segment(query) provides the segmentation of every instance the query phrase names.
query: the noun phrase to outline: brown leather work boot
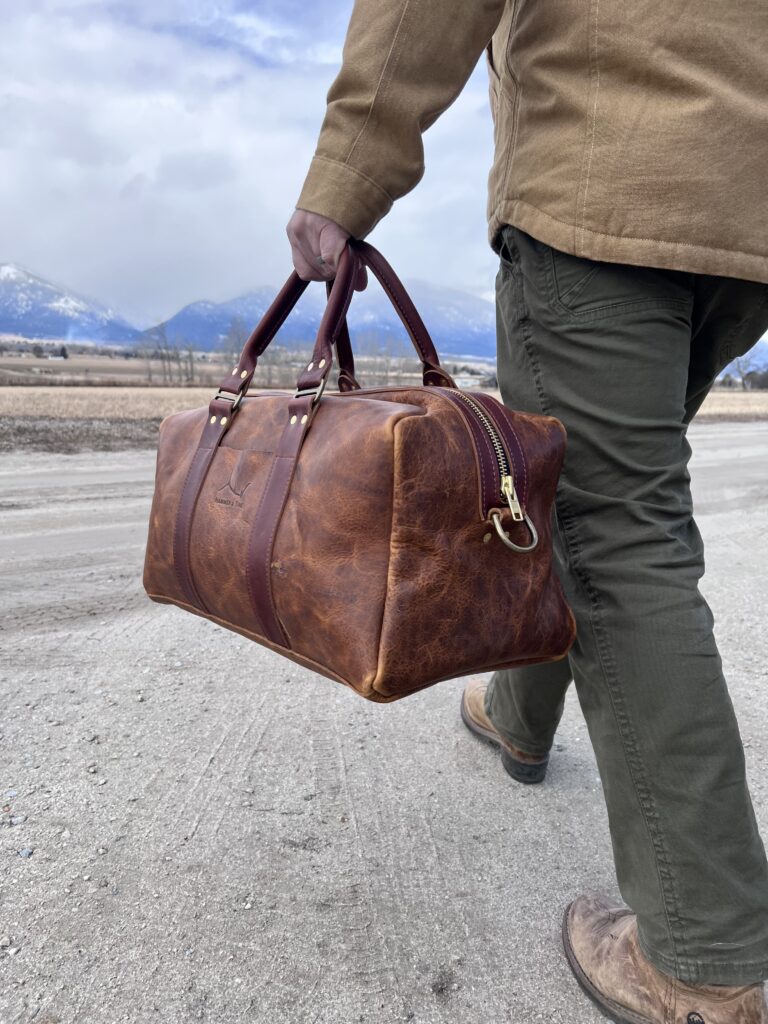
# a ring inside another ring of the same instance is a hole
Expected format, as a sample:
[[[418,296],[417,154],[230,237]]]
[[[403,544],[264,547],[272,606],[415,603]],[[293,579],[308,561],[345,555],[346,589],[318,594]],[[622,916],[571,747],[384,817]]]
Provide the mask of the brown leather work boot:
[[[470,731],[501,748],[501,762],[507,773],[517,781],[528,784],[539,783],[544,780],[549,759],[549,755],[538,757],[527,754],[508,743],[498,732],[487,715],[484,706],[487,683],[481,680],[472,680],[466,686],[462,694],[461,709],[461,716],[464,723]]]
[[[607,1015],[618,1024],[768,1024],[762,984],[733,987],[689,985],[659,971],[643,954],[638,944],[636,918],[628,908],[612,906],[608,900],[600,897],[580,896],[567,908],[563,926],[563,938],[566,955],[574,974],[584,990]]]

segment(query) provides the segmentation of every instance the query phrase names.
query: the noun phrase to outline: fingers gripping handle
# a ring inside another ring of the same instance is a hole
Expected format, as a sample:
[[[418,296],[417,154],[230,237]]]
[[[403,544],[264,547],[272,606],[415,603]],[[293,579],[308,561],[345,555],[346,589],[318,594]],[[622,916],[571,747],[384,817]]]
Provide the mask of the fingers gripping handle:
[[[333,345],[342,329],[346,329],[346,316],[352,297],[360,263],[357,253],[351,245],[347,244],[341,254],[337,270],[320,325],[311,359],[307,367],[300,375],[297,382],[297,391],[305,391],[319,388],[330,372],[333,362]]]

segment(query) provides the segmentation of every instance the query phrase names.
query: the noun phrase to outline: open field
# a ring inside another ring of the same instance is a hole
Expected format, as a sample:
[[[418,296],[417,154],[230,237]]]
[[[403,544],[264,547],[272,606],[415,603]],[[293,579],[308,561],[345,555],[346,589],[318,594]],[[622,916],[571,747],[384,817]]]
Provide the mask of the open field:
[[[0,611],[4,631],[0,667],[3,757],[0,828],[0,1022],[13,1024],[599,1024],[603,1019],[582,994],[566,965],[559,938],[565,902],[584,890],[616,891],[600,782],[576,696],[570,693],[547,781],[540,787],[518,786],[502,771],[497,753],[467,733],[458,717],[459,679],[390,705],[377,706],[205,620],[148,601],[140,583],[154,464],[152,451],[58,455],[26,451],[0,456]],[[768,837],[768,643],[764,623],[768,587],[768,423],[700,423],[691,425],[693,503],[708,553],[703,589],[715,614],[718,639],[741,727],[758,821]]]
[[[0,356],[0,384],[44,384],[50,380],[53,384],[113,382],[128,386],[162,382],[167,371],[160,360],[128,357],[121,353],[111,357],[104,354],[72,354],[66,359],[37,358],[28,353],[23,356],[6,354]],[[193,378],[203,384],[215,385],[225,373],[229,359],[221,353],[215,353],[203,359],[194,359],[192,366]],[[188,374],[188,361],[184,359],[184,369]]]
[[[155,446],[158,423],[167,414],[207,404],[216,388],[140,387],[29,387],[0,386],[0,451],[11,451],[18,448],[65,453],[86,449],[101,450],[120,450]],[[710,393],[698,415],[698,421],[758,421],[768,419],[768,391],[737,391],[722,389]]]

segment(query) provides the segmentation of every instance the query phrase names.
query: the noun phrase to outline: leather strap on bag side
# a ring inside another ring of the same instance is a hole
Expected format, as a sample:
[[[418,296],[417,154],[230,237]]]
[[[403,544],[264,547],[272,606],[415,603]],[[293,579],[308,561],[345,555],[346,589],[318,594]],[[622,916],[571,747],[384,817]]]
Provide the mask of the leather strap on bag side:
[[[175,523],[173,541],[173,560],[178,581],[189,604],[204,611],[209,611],[199,594],[191,571],[190,560],[190,538],[195,509],[200,491],[216,451],[228,427],[232,404],[228,400],[215,397],[209,405],[208,416],[197,449],[189,467],[182,490]]]
[[[248,587],[254,610],[268,638],[285,645],[286,641],[275,612],[271,594],[271,548],[290,484],[299,450],[315,409],[316,395],[299,396],[289,404],[289,412],[284,433],[278,446],[263,495],[247,556]],[[173,542],[174,563],[180,586],[189,604],[210,613],[195,584],[190,563],[190,538],[197,501],[217,449],[237,412],[237,403],[226,396],[235,392],[223,386],[210,403],[207,419],[183,486],[176,517]],[[267,347],[307,284],[294,274],[289,279],[247,342],[239,364],[255,367],[257,355]],[[335,336],[349,308],[359,262],[355,254],[347,247],[342,255],[340,266],[321,325],[320,334],[326,343]],[[232,374],[232,388],[240,389],[238,399],[246,391],[253,369],[239,380]],[[321,378],[330,370],[330,358]],[[252,558],[256,560],[256,569],[251,568]],[[263,517],[262,528],[256,528]],[[298,425],[300,430],[290,429]]]
[[[296,468],[299,454],[313,415],[312,396],[299,396],[288,403],[288,419],[275,451],[271,467],[253,523],[248,543],[246,559],[246,582],[253,607],[265,637],[273,643],[290,649],[290,641],[279,619],[275,605],[272,584],[272,558],[275,539]]]

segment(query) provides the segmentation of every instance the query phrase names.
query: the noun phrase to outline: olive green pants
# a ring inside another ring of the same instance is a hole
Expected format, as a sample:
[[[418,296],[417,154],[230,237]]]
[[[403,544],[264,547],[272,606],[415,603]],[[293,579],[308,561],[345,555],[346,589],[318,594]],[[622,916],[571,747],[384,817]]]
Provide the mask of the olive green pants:
[[[721,368],[753,345],[768,326],[768,284],[595,261],[564,254],[507,225],[497,279],[498,371],[502,400],[512,408],[558,416],[568,431],[568,443],[553,516],[556,568],[577,621],[577,638],[566,659],[493,674],[485,707],[497,729],[520,749],[535,755],[550,749],[570,682],[574,680],[597,760],[607,805],[618,883],[624,900],[637,913],[642,948],[659,969],[688,982],[735,985],[768,978],[768,867],[747,787],[743,749],[713,632],[713,614],[697,586],[705,567],[702,540],[692,514],[687,427]]]

